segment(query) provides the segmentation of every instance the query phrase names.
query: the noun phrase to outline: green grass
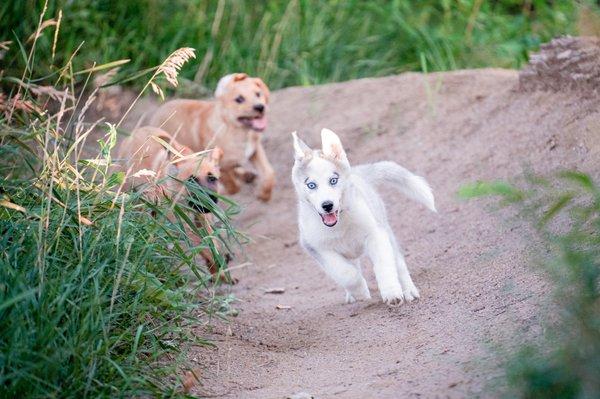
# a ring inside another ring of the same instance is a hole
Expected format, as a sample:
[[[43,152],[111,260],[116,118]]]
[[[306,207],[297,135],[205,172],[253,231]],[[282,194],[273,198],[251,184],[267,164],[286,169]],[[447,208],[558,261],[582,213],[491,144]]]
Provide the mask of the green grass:
[[[194,341],[203,342],[191,333],[192,325],[206,324],[208,316],[221,312],[227,298],[216,298],[210,289],[208,272],[194,259],[201,249],[212,244],[210,240],[195,248],[186,233],[193,224],[185,218],[184,210],[180,204],[149,204],[135,194],[116,194],[120,177],[90,178],[96,171],[79,163],[72,164],[84,177],[80,179],[65,170],[68,164],[58,167],[63,151],[69,151],[60,143],[40,167],[34,167],[28,178],[17,178],[3,174],[0,178],[0,255],[0,397],[127,397],[145,394],[171,396],[179,392],[177,376],[182,376],[185,364],[176,359]],[[23,135],[14,134],[9,138],[5,135],[0,155],[22,152]],[[228,225],[217,232],[228,233]]]
[[[0,397],[66,397],[170,397],[183,395],[181,379],[188,368],[198,367],[187,363],[185,354],[190,345],[207,343],[192,332],[192,327],[208,324],[212,317],[228,317],[232,298],[217,296],[210,282],[211,277],[198,254],[208,247],[224,267],[223,251],[219,253],[207,231],[197,228],[187,201],[176,203],[167,198],[157,203],[147,201],[140,194],[122,191],[125,174],[113,171],[111,153],[116,142],[118,126],[105,124],[97,128],[83,117],[86,109],[86,86],[77,79],[82,75],[87,82],[95,76],[93,72],[78,73],[69,62],[52,76],[41,80],[33,79],[43,58],[37,57],[35,41],[23,47],[26,70],[15,76],[0,75],[0,83],[9,95],[0,99]],[[200,188],[187,185],[193,199],[211,208],[217,219],[213,234],[226,245],[238,242],[239,234],[230,226],[230,217],[237,212],[237,206],[225,197],[218,208]],[[203,238],[201,244],[194,244],[190,238],[190,231]],[[155,78],[163,73],[160,66],[153,69]],[[75,96],[62,96],[66,89]],[[111,64],[96,67],[105,71]],[[53,81],[53,86],[41,86]]]
[[[544,307],[551,312],[539,316],[545,323],[544,335],[534,342],[527,343],[514,354],[506,366],[509,390],[506,397],[571,399],[576,398],[600,398],[600,302],[600,185],[589,176],[580,172],[567,171],[548,178],[529,176],[524,186],[518,187],[504,182],[480,183],[461,189],[460,196],[468,198],[493,195],[501,198],[506,206],[510,204],[518,210],[517,216],[530,223],[537,232],[540,243],[532,243],[531,248],[541,248],[534,265],[536,270],[547,277],[553,288],[552,303]]]
[[[58,19],[59,9],[63,14],[58,34],[63,49],[51,57],[55,26],[46,28],[38,43],[37,62],[48,67],[44,74],[53,72],[52,65],[63,65],[76,50],[75,70],[124,58],[132,60],[124,68],[123,76],[159,63],[176,48],[187,46],[197,49],[198,59],[183,70],[183,76],[199,85],[212,88],[220,76],[236,71],[242,71],[261,76],[274,88],[296,85],[308,85],[371,76],[380,76],[421,69],[423,56],[431,71],[490,66],[517,68],[527,61],[527,53],[554,36],[575,33],[576,2],[535,0],[531,1],[433,0],[321,1],[317,0],[261,1],[140,0],[136,1],[50,0],[44,19]],[[0,7],[0,41],[26,37],[36,28],[43,1],[38,0],[4,1]],[[17,45],[4,57],[11,65],[22,56]]]

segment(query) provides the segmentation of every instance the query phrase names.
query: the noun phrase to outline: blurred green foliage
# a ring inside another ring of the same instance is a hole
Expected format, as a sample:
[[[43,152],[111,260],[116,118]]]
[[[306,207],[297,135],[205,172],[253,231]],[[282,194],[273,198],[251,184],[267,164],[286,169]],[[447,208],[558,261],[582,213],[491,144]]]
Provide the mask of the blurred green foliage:
[[[189,206],[167,200],[152,204],[137,193],[119,193],[123,175],[110,172],[110,157],[85,160],[69,155],[77,152],[77,145],[67,137],[56,134],[55,115],[32,122],[26,128],[8,124],[0,115],[0,398],[62,398],[171,397],[182,396],[181,381],[187,362],[184,355],[190,345],[207,343],[191,329],[207,323],[211,316],[226,317],[230,311],[228,298],[215,295],[210,283],[211,275],[203,264],[198,261],[200,252],[207,248],[221,258],[206,231],[198,231],[198,237],[205,237],[199,245],[190,239],[190,232],[199,230],[187,215],[193,213]],[[228,218],[236,209],[229,200],[224,211],[211,202],[210,208],[224,221],[213,226],[215,236],[235,235]],[[100,140],[102,152],[114,145],[117,130],[111,129],[105,141]],[[189,187],[204,206],[209,206],[208,195],[196,187]],[[53,137],[40,152],[43,137]],[[13,162],[18,155],[22,162]]]
[[[510,391],[507,397],[538,398],[600,398],[600,186],[588,174],[572,171],[565,171],[552,178],[528,176],[526,188],[521,188],[505,183],[479,183],[460,190],[459,194],[465,198],[494,195],[519,210],[518,216],[530,222],[538,233],[543,249],[537,258],[537,268],[547,276],[553,287],[553,301],[549,307],[552,312],[541,316],[546,322],[545,335],[534,343],[528,344],[511,359],[507,366],[507,373]]]
[[[577,7],[573,1],[519,0],[433,0],[411,1],[405,0],[347,1],[329,0],[253,1],[231,0],[208,1],[194,0],[50,0],[44,18],[58,20],[59,10],[63,12],[58,37],[60,43],[53,58],[52,49],[55,26],[47,26],[37,44],[36,60],[49,68],[39,73],[47,74],[53,71],[52,65],[63,65],[76,51],[75,69],[122,59],[132,59],[124,71],[136,71],[157,65],[176,48],[187,46],[197,49],[198,59],[183,70],[183,77],[212,88],[220,76],[231,72],[242,71],[261,76],[274,88],[295,85],[308,85],[371,76],[380,76],[421,69],[421,56],[425,59],[430,71],[490,66],[517,68],[526,61],[528,52],[553,37],[574,32]],[[22,39],[35,31],[44,2],[40,0],[19,0],[0,3],[0,41]],[[10,52],[4,56],[5,64],[21,72],[23,53],[18,45],[13,45]],[[29,43],[22,43],[25,50]]]
[[[226,317],[231,314],[231,297],[217,294],[213,288],[212,276],[200,256],[207,249],[222,269],[226,266],[226,257],[231,245],[238,244],[240,236],[231,225],[230,219],[239,209],[231,200],[221,197],[220,205],[215,204],[204,189],[188,181],[181,200],[165,195],[154,201],[137,192],[127,192],[123,186],[127,174],[115,170],[111,153],[116,144],[118,126],[88,119],[86,113],[94,107],[95,96],[85,97],[85,87],[78,84],[79,76],[93,79],[99,71],[74,70],[70,64],[48,67],[42,43],[37,54],[34,44],[27,41],[28,33],[18,42],[30,48],[23,57],[22,70],[8,69],[15,75],[0,75],[0,119],[0,398],[54,398],[183,397],[182,379],[186,370],[192,367],[186,356],[189,346],[207,343],[193,328],[208,324],[212,317]],[[197,222],[193,204],[200,204],[215,216],[210,229]],[[108,70],[114,62],[95,67],[102,71]],[[35,79],[50,71],[53,76]]]

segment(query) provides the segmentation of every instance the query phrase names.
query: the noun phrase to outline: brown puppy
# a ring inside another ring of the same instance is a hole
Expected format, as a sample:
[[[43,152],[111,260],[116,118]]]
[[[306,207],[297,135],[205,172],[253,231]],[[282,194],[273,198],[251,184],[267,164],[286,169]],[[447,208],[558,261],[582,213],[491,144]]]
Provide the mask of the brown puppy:
[[[256,176],[243,167],[249,160],[257,171],[260,177],[259,199],[266,201],[270,200],[275,180],[275,175],[261,142],[263,132],[267,126],[267,111],[269,100],[269,89],[261,79],[249,77],[243,72],[224,76],[218,83],[214,101],[186,100],[182,99],[169,101],[161,106],[153,115],[149,125],[160,127],[172,132],[177,141],[197,152],[216,145],[223,149],[224,155],[221,164],[222,182],[228,194],[234,194],[240,190],[239,179],[250,183]]]
[[[161,197],[168,196],[177,201],[182,200],[187,194],[186,186],[180,182],[190,181],[217,194],[220,190],[219,178],[220,174],[219,163],[224,152],[216,146],[207,156],[194,156],[194,151],[180,143],[164,130],[153,127],[145,126],[134,130],[130,136],[122,142],[118,149],[117,156],[122,163],[120,169],[126,173],[125,188],[141,190],[146,198],[157,202]],[[199,213],[195,217],[196,223],[207,231],[207,235],[213,235],[212,227],[213,219],[209,209],[195,203],[190,205]],[[211,251],[207,248],[201,253],[207,264],[209,270],[214,278],[220,277],[217,263],[213,257]],[[195,245],[200,245],[202,239],[194,234],[189,233]],[[218,200],[215,195],[209,194],[215,204]],[[213,238],[214,245],[218,248],[218,241]]]

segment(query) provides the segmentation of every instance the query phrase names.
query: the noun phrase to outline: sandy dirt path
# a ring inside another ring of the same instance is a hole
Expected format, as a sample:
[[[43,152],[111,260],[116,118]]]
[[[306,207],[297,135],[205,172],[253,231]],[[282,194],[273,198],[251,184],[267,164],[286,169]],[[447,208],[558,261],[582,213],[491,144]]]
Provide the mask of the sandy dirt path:
[[[230,398],[283,398],[302,392],[321,398],[495,397],[502,384],[502,354],[527,338],[539,336],[542,330],[540,317],[549,289],[546,283],[526,266],[530,255],[524,239],[529,233],[525,226],[509,221],[507,212],[490,213],[485,201],[463,202],[455,196],[460,185],[480,179],[512,178],[527,169],[543,173],[566,167],[598,172],[600,119],[598,98],[573,92],[525,92],[518,89],[518,72],[489,69],[424,75],[414,73],[306,88],[290,88],[274,92],[265,146],[279,178],[273,199],[268,205],[255,201],[251,186],[235,197],[245,208],[236,223],[253,238],[245,256],[238,256],[234,263],[252,263],[234,273],[241,282],[230,289],[239,300],[240,315],[229,323],[218,323],[209,334],[216,346],[194,348],[188,356],[202,368],[202,385],[193,392],[200,396]],[[330,281],[297,242],[295,196],[289,177],[292,164],[291,131],[296,129],[309,145],[317,146],[320,128],[329,127],[342,136],[351,164],[390,159],[427,178],[434,190],[439,213],[434,214],[382,186],[392,226],[406,254],[407,263],[423,298],[417,302],[390,309],[381,303],[370,264],[362,264],[374,299],[349,305],[343,304],[343,290]],[[284,287],[283,295],[265,294],[265,288]],[[276,310],[277,304],[291,306],[289,310]]]

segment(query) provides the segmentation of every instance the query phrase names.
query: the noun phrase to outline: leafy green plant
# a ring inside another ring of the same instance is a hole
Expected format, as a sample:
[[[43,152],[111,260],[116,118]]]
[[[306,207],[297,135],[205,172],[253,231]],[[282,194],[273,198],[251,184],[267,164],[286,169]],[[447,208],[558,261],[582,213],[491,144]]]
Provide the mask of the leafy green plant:
[[[526,186],[522,189],[504,182],[480,183],[461,189],[461,196],[470,198],[490,195],[502,198],[505,204],[511,204],[519,209],[519,215],[532,223],[549,253],[540,256],[539,267],[553,282],[555,302],[552,307],[554,317],[545,319],[548,325],[546,334],[540,342],[523,347],[507,365],[507,375],[511,390],[510,397],[537,398],[600,398],[600,304],[600,187],[590,176],[580,172],[565,171],[550,179],[533,176],[528,177]]]
[[[84,114],[94,100],[94,94],[84,98],[85,86],[78,87],[78,74],[70,62],[47,77],[39,74],[32,66],[37,65],[34,41],[22,49],[27,65],[21,77],[0,76],[0,84],[8,94],[0,97],[0,397],[111,397],[177,396],[185,394],[180,382],[188,365],[183,355],[189,345],[207,343],[191,331],[191,327],[208,323],[211,317],[226,317],[230,312],[231,298],[217,295],[211,285],[211,277],[199,257],[201,250],[209,248],[224,266],[223,255],[206,231],[196,227],[188,204],[166,198],[158,203],[150,202],[136,193],[122,191],[125,174],[111,171],[111,151],[116,144],[118,126],[85,121]],[[217,218],[213,234],[225,244],[236,241],[238,234],[230,225],[230,218],[238,209],[234,203],[223,197],[224,208],[216,207],[205,192],[191,186],[196,201],[212,209]],[[172,80],[183,63],[190,58],[190,50],[179,49],[154,69],[153,79],[162,74]],[[95,72],[115,67],[114,63],[87,68],[85,83]],[[190,230],[202,238],[200,244],[190,239]]]

